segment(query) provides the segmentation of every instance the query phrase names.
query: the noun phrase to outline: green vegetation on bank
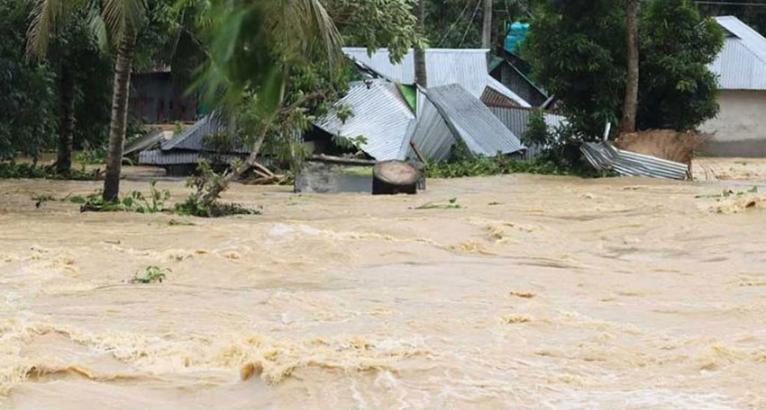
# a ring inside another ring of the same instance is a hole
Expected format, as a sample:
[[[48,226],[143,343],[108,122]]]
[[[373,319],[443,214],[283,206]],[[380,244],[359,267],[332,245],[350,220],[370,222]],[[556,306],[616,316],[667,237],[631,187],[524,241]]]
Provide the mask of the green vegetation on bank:
[[[494,158],[484,157],[465,158],[460,160],[443,162],[431,164],[427,169],[427,176],[431,178],[454,178],[480,176],[501,175],[519,173],[557,175],[579,175],[581,174],[571,169],[566,169],[558,166],[554,163],[550,161],[538,160],[525,160],[511,159],[500,156]]]
[[[429,164],[426,169],[426,176],[432,178],[453,178],[483,176],[502,175],[520,173],[550,175],[570,175],[584,177],[604,177],[613,175],[598,172],[581,160],[577,146],[564,136],[571,131],[567,128],[563,127],[552,132],[548,131],[543,121],[541,128],[536,119],[538,115],[542,118],[541,114],[535,114],[526,135],[522,137],[523,143],[528,146],[539,146],[539,153],[534,159],[522,159],[499,155],[492,157],[472,155],[464,144],[454,144],[449,160]]]
[[[58,173],[51,167],[25,163],[6,162],[8,163],[0,163],[0,179],[54,179],[77,180],[97,180],[102,179],[99,171],[87,171],[83,168],[79,169],[72,169],[66,173]]]
[[[153,181],[150,186],[150,193],[148,197],[139,191],[133,191],[128,195],[116,201],[107,201],[103,199],[100,191],[87,196],[81,207],[81,212],[118,212],[157,213],[166,211],[165,201],[169,200],[171,195],[169,190],[160,190],[156,188],[156,181]],[[80,198],[72,198],[73,202],[79,201]]]

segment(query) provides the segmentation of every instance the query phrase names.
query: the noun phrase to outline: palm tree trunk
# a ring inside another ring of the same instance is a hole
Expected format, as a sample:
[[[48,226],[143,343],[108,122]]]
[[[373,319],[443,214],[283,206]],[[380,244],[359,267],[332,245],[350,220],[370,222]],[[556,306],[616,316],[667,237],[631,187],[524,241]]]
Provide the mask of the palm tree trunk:
[[[415,64],[415,79],[417,84],[423,88],[427,88],[427,75],[425,50],[418,44],[416,44],[414,56]],[[417,9],[417,18],[418,30],[421,35],[425,35],[425,6],[426,0],[418,0]]]
[[[133,58],[135,50],[135,36],[127,34],[118,49],[115,66],[111,119],[109,141],[103,197],[107,201],[114,201],[118,200],[124,139],[126,135],[130,84]]]
[[[631,133],[636,131],[638,103],[639,73],[639,52],[637,20],[638,16],[638,0],[626,0],[626,33],[628,56],[628,68],[626,89],[620,131],[624,133]]]
[[[71,171],[73,144],[75,97],[75,85],[74,76],[70,69],[66,67],[66,61],[61,71],[60,96],[59,139],[56,166],[56,172],[60,174],[67,174]]]

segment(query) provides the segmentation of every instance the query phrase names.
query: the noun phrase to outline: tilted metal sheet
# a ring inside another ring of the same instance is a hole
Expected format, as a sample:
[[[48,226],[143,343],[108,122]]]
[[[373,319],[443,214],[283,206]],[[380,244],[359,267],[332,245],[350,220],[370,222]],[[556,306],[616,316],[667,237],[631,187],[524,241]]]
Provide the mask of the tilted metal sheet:
[[[688,178],[689,169],[687,165],[650,156],[622,150],[613,147],[609,142],[603,143],[584,143],[581,147],[581,151],[589,162],[598,170],[613,170],[624,176],[641,176],[657,178],[682,180]]]
[[[123,154],[125,156],[131,155],[131,154],[152,148],[156,146],[160,145],[164,138],[166,131],[158,129],[151,132],[130,144],[125,147]]]
[[[452,147],[456,141],[452,131],[437,107],[427,98],[424,98],[422,104],[421,113],[412,132],[411,140],[415,145],[420,153],[426,157],[429,161],[441,161],[449,158]],[[403,152],[407,152],[406,158],[417,158],[411,147],[403,147]]]
[[[399,159],[401,148],[407,136],[407,130],[415,115],[401,96],[397,85],[384,80],[371,80],[366,82],[356,82],[351,84],[348,94],[337,103],[336,107],[345,106],[350,107],[353,115],[344,122],[338,118],[337,111],[333,111],[318,120],[315,125],[331,134],[347,138],[365,137],[366,141],[360,148],[374,158],[380,161],[395,159]]]
[[[459,84],[477,98],[481,97],[488,86],[524,107],[530,107],[530,104],[489,75],[488,58],[489,49],[427,49],[426,54],[426,64],[428,87],[437,87],[452,84]],[[369,67],[388,79],[406,84],[415,84],[414,50],[410,50],[399,64],[392,63],[388,49],[380,49],[369,56],[367,48],[343,48],[344,53],[354,60]]]
[[[178,135],[170,140],[163,142],[160,148],[165,151],[174,150],[181,150],[200,151],[204,150],[204,141],[207,136],[220,132],[226,132],[226,125],[220,115],[213,113],[201,119]],[[240,153],[245,153],[249,151],[244,148],[234,151]]]
[[[710,67],[711,71],[719,76],[719,87],[723,89],[746,90],[766,90],[766,38],[735,17],[731,16],[716,17],[718,24],[731,34],[725,40],[724,47]]]
[[[499,120],[491,112],[481,101],[474,97],[458,84],[432,88],[428,90],[427,98],[433,103],[456,136],[462,139],[471,152],[478,155],[494,156],[499,153],[506,154],[517,152],[525,148],[517,136],[513,133]]]

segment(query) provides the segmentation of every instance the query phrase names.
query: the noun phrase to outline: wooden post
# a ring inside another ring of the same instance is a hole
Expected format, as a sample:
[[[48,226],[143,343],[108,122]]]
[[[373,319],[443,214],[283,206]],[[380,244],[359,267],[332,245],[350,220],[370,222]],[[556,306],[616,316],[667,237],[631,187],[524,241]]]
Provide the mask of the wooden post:
[[[493,0],[483,0],[483,15],[482,38],[482,48],[487,49],[492,49],[492,33],[493,11]]]
[[[636,132],[637,115],[638,105],[639,71],[639,55],[638,32],[638,0],[626,0],[626,39],[628,55],[627,67],[627,78],[622,119],[620,125],[620,131],[623,133],[631,133]]]
[[[424,88],[427,88],[427,79],[426,56],[425,50],[422,48],[420,44],[416,44],[414,52],[415,68],[415,80],[418,85]],[[426,0],[418,0],[417,9],[417,25],[418,31],[421,36],[425,36],[425,17],[426,19],[425,6]]]

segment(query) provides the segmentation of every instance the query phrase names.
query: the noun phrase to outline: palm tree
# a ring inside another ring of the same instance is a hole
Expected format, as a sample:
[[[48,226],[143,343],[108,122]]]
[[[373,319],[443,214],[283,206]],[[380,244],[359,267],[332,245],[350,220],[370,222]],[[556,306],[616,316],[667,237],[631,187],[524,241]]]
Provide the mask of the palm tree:
[[[207,91],[206,95],[216,97],[216,104],[235,105],[240,104],[244,96],[254,94],[261,125],[259,130],[252,130],[252,147],[251,154],[246,163],[232,174],[233,178],[250,168],[254,163],[272,122],[282,108],[289,77],[290,67],[295,64],[308,64],[322,61],[333,66],[340,53],[340,36],[332,20],[319,0],[220,0],[210,9],[206,10],[209,40],[208,61],[199,82]],[[187,0],[190,4],[196,0]]]
[[[54,59],[58,75],[59,97],[58,142],[57,157],[55,164],[55,169],[57,173],[65,175],[71,171],[73,144],[73,137],[75,122],[75,107],[76,77],[71,60],[67,61],[70,56],[68,52],[69,46]],[[41,60],[45,57],[41,51],[28,42],[26,51],[27,58]],[[76,30],[68,31],[59,29],[55,37],[66,37],[70,41],[77,35]],[[73,29],[77,24],[67,24]]]
[[[145,20],[147,7],[145,0],[36,0],[32,15],[32,20],[28,33],[27,51],[31,55],[45,55],[51,38],[74,13],[85,9],[89,11],[95,33],[105,44],[107,38],[116,51],[111,120],[109,131],[109,142],[103,198],[108,201],[114,201],[118,199],[123,147],[127,125],[130,80],[137,36]]]

